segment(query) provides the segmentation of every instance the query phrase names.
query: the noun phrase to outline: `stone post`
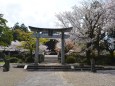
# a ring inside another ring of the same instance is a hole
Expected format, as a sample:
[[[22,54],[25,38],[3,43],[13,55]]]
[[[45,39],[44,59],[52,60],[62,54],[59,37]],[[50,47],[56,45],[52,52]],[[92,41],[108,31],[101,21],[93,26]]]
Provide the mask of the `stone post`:
[[[62,30],[61,34],[62,32],[61,41],[61,63],[64,64],[65,62],[65,60],[64,49],[65,51],[64,46],[64,32]]]
[[[36,35],[36,45],[35,56],[35,60],[34,61],[36,65],[38,64],[39,52],[39,32],[37,32]]]

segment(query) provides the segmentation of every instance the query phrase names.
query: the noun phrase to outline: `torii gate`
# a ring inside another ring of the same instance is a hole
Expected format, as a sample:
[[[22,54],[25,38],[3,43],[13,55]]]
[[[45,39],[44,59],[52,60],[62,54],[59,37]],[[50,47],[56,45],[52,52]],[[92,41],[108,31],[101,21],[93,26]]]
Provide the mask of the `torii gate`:
[[[66,32],[70,32],[72,29],[72,27],[64,28],[42,28],[29,26],[29,29],[30,27],[31,31],[34,31],[34,34],[36,38],[36,44],[35,57],[35,62],[34,60],[35,64],[38,64],[38,60],[39,56],[38,58],[39,54],[39,38],[61,38],[61,63],[64,64],[65,63],[65,59],[64,55],[65,57],[64,52],[64,41],[65,37],[66,37],[68,36],[63,33]],[[52,33],[58,33],[56,32],[61,32],[61,35],[55,35]],[[42,35],[40,34],[44,32],[49,34],[46,34]]]

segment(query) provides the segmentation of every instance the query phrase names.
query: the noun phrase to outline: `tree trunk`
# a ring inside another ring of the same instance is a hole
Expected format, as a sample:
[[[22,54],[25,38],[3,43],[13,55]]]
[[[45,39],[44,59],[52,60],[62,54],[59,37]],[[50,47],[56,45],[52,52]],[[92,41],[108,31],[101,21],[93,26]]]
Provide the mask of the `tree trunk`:
[[[95,65],[95,59],[93,58],[90,59],[91,65],[91,72],[96,72]]]
[[[91,54],[90,50],[87,50],[86,52],[87,64],[90,64],[90,52]]]
[[[98,58],[100,55],[100,44],[99,44],[101,32],[101,27],[98,27],[98,31],[97,42],[97,46],[98,54]]]
[[[32,59],[32,49],[30,49],[30,56]]]
[[[114,51],[110,51],[111,58],[114,58]]]
[[[114,52],[115,51],[110,51],[110,56],[111,54],[110,59],[111,57],[111,63],[109,64],[114,64],[115,63]]]
[[[96,42],[97,47],[98,57],[100,56],[100,47],[99,43],[100,39],[98,34],[97,43]]]
[[[91,43],[87,43],[87,48],[88,50],[86,52],[87,63],[90,64],[90,57],[91,51],[88,49],[91,45]]]

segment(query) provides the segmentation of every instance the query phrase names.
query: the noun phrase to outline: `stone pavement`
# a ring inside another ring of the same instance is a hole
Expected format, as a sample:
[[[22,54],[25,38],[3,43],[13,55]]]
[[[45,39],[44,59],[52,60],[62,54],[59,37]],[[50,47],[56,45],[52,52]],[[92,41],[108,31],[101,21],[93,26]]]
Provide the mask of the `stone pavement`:
[[[83,71],[77,72],[62,72],[61,74],[67,81],[67,83],[72,83],[73,85],[74,86],[115,86],[115,70],[98,70],[97,73],[87,72]]]
[[[32,75],[31,74],[28,78],[21,82],[16,85],[17,86],[74,86],[71,84],[66,82],[63,78],[62,76],[61,78],[60,72],[54,72],[50,71],[46,72],[48,71],[44,72],[42,72],[36,71],[38,72],[33,72]]]
[[[38,71],[30,72],[31,75],[27,77],[24,81],[22,81],[15,86],[115,86],[115,70],[107,70],[105,71],[98,71],[97,73],[87,72],[82,72],[84,71],[78,72],[61,72],[45,71],[46,72],[40,71],[42,72]]]
[[[9,72],[2,72],[2,68],[0,68],[0,86],[115,86],[115,70],[98,70],[97,73],[93,73],[89,71],[77,71],[69,72],[65,71],[67,72],[59,71],[61,72],[57,71],[59,72],[53,71],[27,71],[23,69],[15,68],[11,68]]]
[[[6,72],[3,72],[3,68],[0,68],[0,86],[16,86],[17,83],[22,81],[25,80],[26,77],[30,75],[31,74],[23,69],[15,68],[10,68],[10,71]]]

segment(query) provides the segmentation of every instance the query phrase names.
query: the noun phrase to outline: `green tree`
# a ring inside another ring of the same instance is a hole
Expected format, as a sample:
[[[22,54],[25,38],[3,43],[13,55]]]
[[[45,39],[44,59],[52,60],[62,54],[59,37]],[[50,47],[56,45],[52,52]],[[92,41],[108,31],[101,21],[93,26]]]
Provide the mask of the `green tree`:
[[[17,22],[15,25],[14,23],[13,30],[17,30],[17,29],[27,32],[29,31],[25,24],[23,22],[21,25]]]
[[[12,32],[8,26],[6,25],[7,21],[7,20],[3,18],[3,14],[0,14],[0,45],[2,46],[6,46],[10,45],[12,40],[13,40]]]
[[[28,28],[24,25],[26,24],[22,24],[20,25],[17,21],[16,25],[15,23],[12,30],[13,34],[13,40],[23,41],[22,36],[21,38],[21,34],[25,32],[29,32]]]
[[[18,22],[14,24],[13,29],[13,30],[20,29],[20,26]]]
[[[33,33],[31,32],[26,32],[22,31],[20,34],[21,39],[22,37],[23,43],[22,41],[22,46],[24,49],[28,49],[30,54],[29,61],[31,62],[33,59],[33,51],[35,50],[36,42],[36,38],[32,37]],[[41,45],[42,44],[43,44],[48,41],[48,39],[42,38],[41,37],[39,41]]]
[[[23,41],[22,35],[21,34],[25,32],[19,29],[16,29],[12,31],[13,33],[13,40],[16,41],[14,40]]]
[[[20,27],[23,31],[28,32],[28,28],[26,27],[24,23],[20,25]]]
[[[30,54],[29,61],[32,61],[33,59],[32,55],[34,50],[35,50],[35,38],[32,37],[32,32],[25,32],[21,33],[21,36],[23,40],[22,45],[22,46],[24,49],[28,49],[30,53],[28,54]]]

